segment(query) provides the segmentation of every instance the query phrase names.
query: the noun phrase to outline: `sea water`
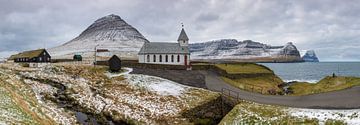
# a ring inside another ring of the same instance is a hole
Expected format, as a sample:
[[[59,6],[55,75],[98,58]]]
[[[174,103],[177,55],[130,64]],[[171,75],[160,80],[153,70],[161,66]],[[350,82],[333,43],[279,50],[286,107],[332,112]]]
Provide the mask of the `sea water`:
[[[304,62],[302,63],[258,63],[260,64],[268,67],[274,71],[279,77],[285,81],[289,82],[290,81],[301,81],[315,83],[327,76],[331,76],[334,73],[339,76],[351,76],[360,77],[360,62],[320,62],[316,63],[308,62]]]

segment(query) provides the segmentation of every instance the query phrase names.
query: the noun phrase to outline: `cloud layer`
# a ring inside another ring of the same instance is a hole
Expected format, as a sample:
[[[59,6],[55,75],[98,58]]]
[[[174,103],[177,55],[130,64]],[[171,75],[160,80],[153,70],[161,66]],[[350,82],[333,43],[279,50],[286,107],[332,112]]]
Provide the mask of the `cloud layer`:
[[[357,52],[360,47],[360,6],[360,1],[352,0],[341,1],[337,0],[320,0],[284,1],[280,0],[276,1],[262,0],[229,0],[225,1],[215,0],[179,0],[175,1],[165,0],[108,0],[104,1],[100,0],[64,0],[60,1],[38,0],[2,0],[0,3],[0,15],[2,18],[0,21],[0,52],[4,53],[32,49],[57,46],[70,40],[78,35],[94,21],[98,18],[110,14],[117,14],[140,31],[143,35],[151,41],[175,41],[181,27],[180,23],[184,23],[187,32],[192,42],[206,41],[225,38],[233,38],[241,40],[250,39],[274,45],[282,45],[290,41],[295,43],[299,49],[314,49],[321,60],[330,61],[350,60],[355,61],[360,61],[360,53]]]

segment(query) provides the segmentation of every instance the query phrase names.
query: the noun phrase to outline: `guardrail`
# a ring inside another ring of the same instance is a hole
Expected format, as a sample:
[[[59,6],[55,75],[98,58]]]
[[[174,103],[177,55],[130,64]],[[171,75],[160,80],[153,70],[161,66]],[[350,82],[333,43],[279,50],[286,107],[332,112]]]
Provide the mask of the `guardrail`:
[[[222,88],[221,91],[221,102],[222,114],[224,115],[229,111],[235,106],[240,103],[241,100],[239,96],[239,93],[235,91],[225,88]],[[226,109],[229,107],[231,107],[231,109]]]
[[[235,91],[225,88],[222,88],[221,95],[222,93],[222,99],[225,101],[229,101],[228,103],[235,105],[239,103],[237,102],[240,102],[241,99],[239,97],[239,93]]]

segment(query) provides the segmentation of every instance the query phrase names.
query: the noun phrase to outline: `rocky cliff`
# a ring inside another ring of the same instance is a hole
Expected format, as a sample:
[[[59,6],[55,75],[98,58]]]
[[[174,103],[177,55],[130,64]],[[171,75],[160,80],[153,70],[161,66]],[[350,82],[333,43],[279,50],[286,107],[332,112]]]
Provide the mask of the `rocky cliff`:
[[[222,40],[217,40],[192,44],[190,44],[191,58],[196,60],[197,59],[201,60],[206,59],[206,60],[213,59],[221,59],[252,60],[257,61],[255,60],[260,60],[268,62],[279,61],[301,61],[300,53],[299,52],[294,44],[290,42],[282,46],[274,46],[261,43],[250,40],[239,41],[235,39],[220,39]]]
[[[316,55],[314,50],[307,50],[306,52],[302,57],[302,59],[306,62],[319,62],[319,60],[317,56]]]

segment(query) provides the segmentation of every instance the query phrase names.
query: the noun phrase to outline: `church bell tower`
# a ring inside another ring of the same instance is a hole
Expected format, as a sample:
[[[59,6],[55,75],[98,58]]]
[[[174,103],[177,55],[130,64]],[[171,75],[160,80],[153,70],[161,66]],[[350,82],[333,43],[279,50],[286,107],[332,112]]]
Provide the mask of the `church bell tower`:
[[[181,47],[182,46],[188,46],[189,39],[185,32],[183,23],[182,25],[182,29],[178,38],[178,40],[177,40]]]

